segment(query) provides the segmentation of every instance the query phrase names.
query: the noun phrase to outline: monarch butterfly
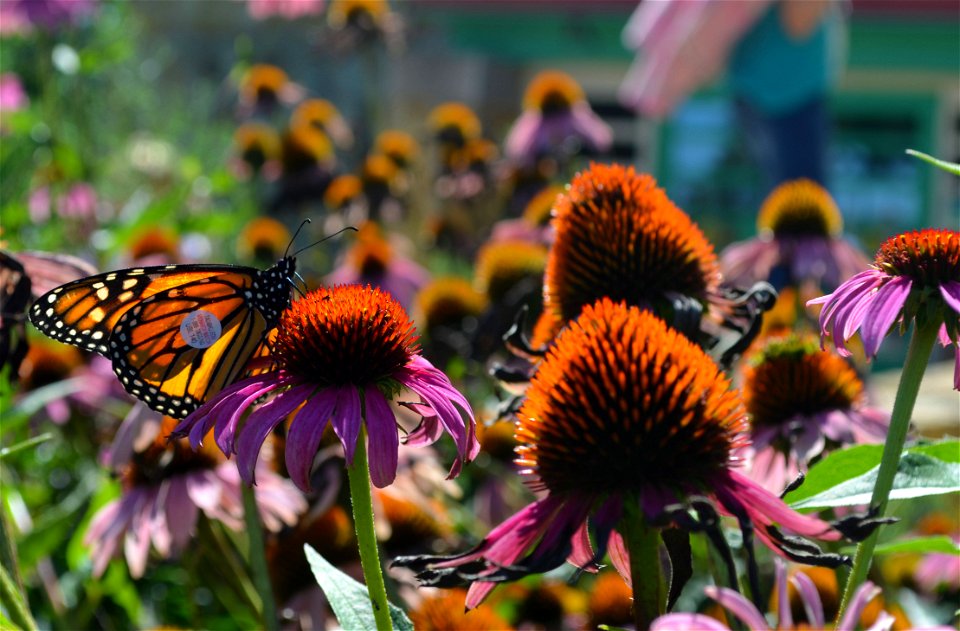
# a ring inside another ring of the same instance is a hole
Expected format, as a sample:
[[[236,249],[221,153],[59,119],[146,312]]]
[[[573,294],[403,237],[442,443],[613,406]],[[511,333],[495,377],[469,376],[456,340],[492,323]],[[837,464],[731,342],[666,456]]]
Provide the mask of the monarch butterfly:
[[[119,270],[83,278],[55,288],[37,299],[29,311],[30,321],[47,337],[107,356],[125,389],[155,411],[177,418],[185,417],[211,396],[240,377],[250,359],[266,353],[269,336],[283,310],[290,304],[296,261],[294,256],[286,256],[266,270],[230,265],[208,264],[170,265]]]

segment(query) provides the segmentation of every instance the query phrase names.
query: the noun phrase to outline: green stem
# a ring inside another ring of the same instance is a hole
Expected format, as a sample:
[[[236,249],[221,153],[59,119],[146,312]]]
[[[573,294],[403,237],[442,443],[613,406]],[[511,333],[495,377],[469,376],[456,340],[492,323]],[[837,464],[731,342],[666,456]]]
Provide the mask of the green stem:
[[[10,574],[5,567],[0,566],[0,603],[6,611],[11,622],[24,631],[36,631],[37,627],[23,598]]]
[[[936,339],[939,323],[914,326],[895,399],[888,432],[870,505],[878,510],[878,518],[884,515],[899,463],[922,378]],[[880,530],[878,527],[870,536],[859,544],[855,554],[853,566],[847,582],[837,620],[841,620],[855,592],[867,577]]]
[[[279,631],[280,627],[266,561],[263,530],[253,488],[243,484],[241,484],[244,509],[244,520],[249,543],[249,557],[252,580],[261,599],[262,615],[267,631]]]
[[[618,530],[622,535],[629,554],[633,601],[634,618],[637,629],[647,629],[656,618],[664,613],[666,597],[665,587],[662,575],[659,551],[660,543],[659,530],[648,525],[639,507],[628,501],[626,512],[620,522]]]
[[[378,631],[392,631],[392,624],[389,613],[385,586],[380,563],[375,532],[371,488],[366,447],[366,428],[361,427],[354,455],[353,464],[347,468],[353,515],[358,542],[362,568],[370,599]]]

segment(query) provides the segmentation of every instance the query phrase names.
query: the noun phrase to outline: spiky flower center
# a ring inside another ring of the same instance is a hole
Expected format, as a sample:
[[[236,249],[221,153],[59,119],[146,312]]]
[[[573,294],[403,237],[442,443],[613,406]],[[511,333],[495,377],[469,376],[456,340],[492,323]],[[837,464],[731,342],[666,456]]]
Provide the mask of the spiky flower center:
[[[555,242],[548,259],[545,280],[545,309],[559,324],[575,318],[584,306],[603,296],[653,308],[659,312],[672,293],[687,296],[704,303],[719,284],[720,274],[713,247],[687,215],[673,204],[650,176],[637,174],[632,167],[595,164],[574,178],[565,194],[558,197],[554,207]]]
[[[907,276],[924,287],[935,288],[947,281],[960,282],[960,235],[957,231],[945,229],[927,229],[898,235],[890,238],[881,245],[875,257],[875,267],[893,276]]]
[[[281,315],[275,347],[280,363],[285,370],[305,380],[322,386],[351,384],[362,386],[375,383],[390,376],[396,370],[406,365],[418,349],[418,337],[412,323],[403,308],[387,293],[367,286],[352,285],[318,289],[295,301]]]
[[[807,416],[832,410],[849,410],[860,403],[864,396],[864,386],[854,369],[840,356],[821,350],[817,341],[811,337],[791,335],[785,338],[774,338],[758,351],[745,370],[743,389],[745,404],[755,426],[779,426],[798,416]]]
[[[518,414],[516,434],[519,443],[517,463],[536,476],[550,492],[640,491],[651,487],[704,486],[712,475],[728,465],[732,449],[742,443],[746,417],[738,393],[731,390],[729,381],[704,352],[651,313],[606,299],[584,309],[580,317],[561,333],[531,382],[526,400]]]
[[[467,590],[457,589],[441,590],[438,594],[424,598],[419,605],[408,613],[415,629],[419,631],[447,631],[457,629],[468,629],[472,631],[496,631],[510,628],[507,622],[498,615],[490,605],[481,605],[469,611],[465,611],[464,604]]]
[[[772,233],[775,238],[805,236],[838,237],[842,232],[842,216],[834,200],[827,190],[812,180],[800,179],[792,181],[785,182],[772,191],[762,205],[757,222],[760,233]]]

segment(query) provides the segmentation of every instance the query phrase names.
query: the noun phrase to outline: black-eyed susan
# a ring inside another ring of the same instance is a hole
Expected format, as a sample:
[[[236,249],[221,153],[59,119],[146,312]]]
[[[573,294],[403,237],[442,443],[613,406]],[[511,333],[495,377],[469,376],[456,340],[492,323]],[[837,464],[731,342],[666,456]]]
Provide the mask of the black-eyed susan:
[[[151,546],[162,557],[166,558],[182,552],[195,536],[200,513],[238,531],[243,527],[243,503],[241,497],[241,480],[236,467],[211,446],[193,452],[185,440],[167,440],[176,420],[166,417],[153,442],[144,451],[134,453],[130,462],[122,471],[123,490],[120,497],[105,505],[94,516],[83,540],[92,550],[94,576],[101,575],[111,559],[123,550],[131,576],[138,578],[144,574]],[[273,532],[295,523],[298,515],[306,509],[306,502],[290,481],[280,477],[263,462],[257,468],[256,502],[264,525]]]
[[[597,154],[608,150],[612,144],[613,137],[611,128],[592,111],[579,84],[569,75],[559,71],[550,70],[539,73],[531,80],[524,95],[523,104],[524,111],[511,128],[505,140],[505,152],[507,157],[521,163],[532,164],[545,155],[564,157],[582,153]]]
[[[295,127],[303,125],[313,127],[327,135],[338,148],[349,148],[353,142],[353,134],[348,124],[334,104],[327,99],[313,98],[305,100],[298,105],[291,116],[290,126]]]
[[[335,157],[332,144],[326,134],[309,125],[301,125],[288,129],[281,137],[282,144],[281,159],[284,173],[288,175],[312,171],[316,169],[329,170],[334,165]]]
[[[482,126],[479,118],[469,106],[460,102],[446,102],[435,107],[428,116],[428,125],[436,140],[440,143],[441,147],[452,150],[461,149],[471,140],[479,139],[482,131]]]
[[[811,282],[816,286],[829,290],[836,288],[841,282],[865,268],[869,261],[858,248],[843,237],[843,221],[839,208],[830,193],[818,183],[806,178],[785,182],[772,191],[763,203],[757,219],[758,238],[730,245],[721,254],[721,268],[725,279],[732,284],[747,286],[759,281],[768,281],[778,290],[787,286],[798,287]]]
[[[742,385],[744,400],[750,418],[753,449],[752,477],[772,491],[780,493],[813,460],[835,448],[857,443],[882,442],[888,430],[889,414],[868,406],[864,384],[853,368],[839,355],[820,349],[815,337],[792,334],[768,339],[747,359]]]
[[[781,536],[778,527],[799,535],[835,540],[841,535],[823,520],[793,512],[779,499],[737,471],[739,450],[746,445],[746,416],[739,396],[715,363],[703,351],[650,313],[605,299],[587,307],[559,336],[535,374],[516,421],[517,463],[540,498],[492,530],[478,546],[460,555],[404,557],[394,560],[394,565],[412,568],[424,585],[451,586],[470,583],[465,606],[476,607],[498,583],[557,568],[567,559],[583,568],[596,567],[611,545],[623,549],[624,530],[636,528],[633,519],[663,527],[669,524],[690,528],[689,502],[709,496],[722,513],[736,515],[746,535],[751,532],[778,553],[791,556],[812,551],[809,543]],[[632,575],[621,554],[610,556],[623,575]],[[809,559],[824,563],[839,563],[842,558],[813,555]]]
[[[241,106],[249,111],[260,110],[270,110],[279,103],[290,103],[296,101],[304,91],[301,87],[291,81],[286,72],[279,67],[271,64],[254,64],[243,73],[239,87],[239,95]]]

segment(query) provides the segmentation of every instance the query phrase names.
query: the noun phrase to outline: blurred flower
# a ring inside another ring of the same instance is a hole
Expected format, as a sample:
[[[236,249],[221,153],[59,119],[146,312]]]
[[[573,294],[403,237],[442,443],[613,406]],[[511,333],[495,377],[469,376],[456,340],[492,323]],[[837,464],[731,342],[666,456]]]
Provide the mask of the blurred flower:
[[[180,241],[173,229],[160,226],[150,226],[139,231],[132,239],[128,249],[129,255],[129,266],[150,266],[182,263],[179,250]]]
[[[462,277],[447,276],[433,279],[422,288],[416,297],[415,320],[428,334],[439,327],[459,327],[465,318],[478,316],[486,306],[487,302],[483,293],[476,290],[472,284]]]
[[[592,111],[579,84],[567,74],[557,71],[544,71],[537,75],[528,85],[523,102],[524,111],[511,128],[505,140],[505,152],[507,157],[522,163],[533,164],[544,155],[565,158],[584,153],[593,154],[602,153],[610,148],[613,138],[611,128]]]
[[[779,493],[824,452],[849,444],[883,442],[888,430],[889,414],[867,406],[864,385],[852,367],[841,357],[820,349],[815,338],[793,334],[768,340],[750,357],[745,368],[742,388],[745,406],[750,417],[751,439],[755,452],[750,476],[771,491]]]
[[[489,298],[490,302],[497,304],[510,303],[510,293],[519,289],[526,294],[532,289],[538,293],[542,285],[543,274],[547,264],[548,251],[545,246],[522,241],[504,241],[485,244],[478,252],[475,265],[475,287]]]
[[[25,91],[18,75],[10,72],[0,74],[0,114],[10,112],[14,112],[29,106],[29,98]]]
[[[96,0],[5,0],[0,6],[0,33],[21,33],[29,30],[33,27],[38,27],[43,30],[52,31],[78,23],[80,19],[93,13],[96,9],[98,4]]]
[[[399,16],[392,11],[387,0],[331,0],[327,14],[327,22],[335,34],[334,48],[346,51],[357,47],[371,44],[382,39],[389,47],[399,45],[400,25]]]
[[[241,159],[250,169],[255,174],[266,168],[269,172],[269,165],[277,164],[281,156],[281,140],[279,134],[269,125],[257,122],[248,122],[239,126],[234,135],[234,144]]]
[[[195,536],[197,519],[200,512],[236,531],[243,528],[243,508],[239,475],[234,464],[226,461],[212,449],[192,452],[185,440],[167,441],[168,433],[175,420],[167,418],[161,431],[148,449],[135,455],[122,475],[124,489],[121,496],[101,508],[93,518],[83,542],[91,548],[95,577],[102,574],[111,558],[118,554],[122,545],[131,576],[138,579],[143,575],[151,545],[160,556],[166,558],[181,552]],[[280,478],[263,462],[257,469],[258,485],[254,492],[261,518],[267,530],[278,531],[284,524],[292,525],[306,506],[304,499],[288,480]]]
[[[258,112],[269,112],[280,103],[292,104],[302,98],[304,89],[291,81],[285,71],[275,65],[265,64],[253,64],[242,76],[239,86],[239,97],[243,115],[248,115]]]
[[[608,571],[603,571],[598,573],[596,580],[590,593],[588,605],[588,629],[595,629],[602,624],[612,627],[623,627],[633,622],[632,609],[632,602],[633,596],[630,588],[616,572]]]
[[[758,281],[768,281],[778,290],[787,286],[800,286],[809,281],[827,290],[833,290],[842,282],[867,266],[868,260],[861,251],[842,236],[842,216],[829,192],[813,180],[799,179],[780,184],[767,198],[762,205],[757,222],[759,237],[729,246],[721,254],[721,268],[726,281],[735,285],[748,286]]]
[[[385,155],[373,153],[366,157],[361,168],[360,176],[368,209],[368,218],[375,221],[382,221],[392,224],[396,224],[403,218],[404,210],[402,198],[407,191],[408,185],[405,175],[394,160]]]
[[[551,239],[550,221],[552,209],[559,195],[564,194],[564,188],[559,185],[549,185],[534,196],[527,204],[520,218],[502,220],[494,224],[490,241],[523,240],[535,243],[547,244]]]
[[[925,554],[917,564],[914,573],[914,579],[918,588],[927,594],[936,594],[940,592],[945,592],[953,594],[960,592],[960,554],[934,553]],[[954,543],[960,545],[960,535],[956,531],[952,535]]]
[[[338,176],[333,179],[324,194],[324,204],[332,210],[344,210],[358,201],[362,195],[363,190],[363,186],[362,182],[358,176],[351,174]]]
[[[237,242],[237,252],[239,257],[244,260],[253,261],[262,267],[272,265],[283,257],[292,240],[290,232],[282,222],[269,217],[256,217],[246,224],[239,236]]]
[[[337,147],[348,148],[352,146],[354,138],[350,127],[337,108],[329,101],[325,99],[313,98],[304,101],[297,106],[291,117],[291,127],[297,127],[303,125],[313,127],[327,135]]]
[[[435,107],[428,116],[428,125],[435,139],[439,143],[441,152],[441,162],[448,162],[450,153],[464,148],[469,141],[480,139],[482,129],[480,120],[471,108],[464,103],[456,102],[447,102]]]
[[[440,592],[426,597],[407,613],[415,629],[419,631],[452,631],[456,630],[483,631],[508,631],[513,628],[487,604],[465,612],[462,605],[466,591],[461,589]]]
[[[419,145],[413,136],[401,130],[385,130],[378,135],[374,144],[375,152],[387,156],[401,169],[409,169],[419,152]]]
[[[473,139],[467,141],[463,148],[451,150],[443,154],[441,172],[435,183],[435,190],[438,197],[462,202],[470,202],[492,189],[493,165],[499,154],[495,144],[485,139]]]
[[[575,318],[584,306],[606,296],[651,310],[670,322],[675,322],[691,300],[705,312],[719,297],[720,273],[712,245],[686,214],[675,206],[649,175],[636,173],[632,167],[594,164],[574,177],[565,193],[556,198],[553,208],[554,243],[550,250],[544,281],[544,322],[540,330],[548,339],[536,339],[536,343],[546,343],[566,322]]]
[[[517,628],[526,630],[573,629],[582,628],[582,612],[585,607],[585,594],[580,590],[568,585],[565,581],[548,578],[539,578],[507,585],[498,595],[497,602],[491,601],[490,605],[496,608],[498,603],[509,603],[515,611],[510,617]],[[461,598],[466,595],[461,591]]]
[[[31,219],[35,223],[43,223],[49,220],[51,216],[51,208],[55,209],[58,217],[69,221],[74,230],[80,231],[76,236],[88,236],[96,226],[99,201],[97,194],[91,185],[83,182],[70,185],[64,192],[57,195],[54,199],[49,185],[40,186],[31,193],[28,202],[28,207]]]
[[[851,355],[845,343],[859,330],[867,357],[875,357],[882,341],[896,323],[905,328],[913,321],[930,323],[943,322],[938,335],[943,346],[953,343],[955,350],[954,388],[960,390],[960,284],[960,232],[947,229],[926,229],[893,236],[880,246],[871,268],[857,274],[841,285],[834,293],[809,301],[807,305],[824,305],[819,318],[822,339],[829,336],[842,356]]]
[[[789,605],[778,607],[777,624],[771,627],[766,618],[749,599],[729,588],[710,586],[704,588],[705,593],[743,623],[748,628],[754,631],[786,630],[811,628],[816,629],[827,629],[822,603],[813,582],[804,573],[797,573],[790,578],[802,597],[807,623],[795,625]],[[650,631],[687,631],[691,629],[699,629],[705,631],[728,631],[729,627],[715,619],[701,614],[674,613],[659,617],[650,627]],[[867,581],[856,591],[843,619],[833,627],[836,631],[852,631],[857,628],[861,614],[869,602],[881,593],[881,589]],[[787,595],[788,586],[786,568],[778,561],[776,583],[778,603],[789,603]],[[867,631],[878,631],[891,629],[895,619],[885,612],[878,616],[875,622]]]
[[[432,556],[400,557],[393,564],[412,569],[424,585],[453,586],[472,582],[466,600],[467,609],[477,606],[499,582],[548,571],[568,560],[581,568],[594,569],[610,547],[624,551],[620,520],[635,506],[649,525],[691,527],[690,502],[697,497],[698,511],[704,511],[703,496],[712,497],[721,513],[736,516],[748,541],[751,531],[777,553],[795,557],[802,547],[807,561],[836,564],[844,559],[811,553],[815,545],[780,534],[779,527],[799,535],[834,540],[840,536],[825,521],[793,512],[782,501],[733,469],[740,464],[736,452],[747,444],[745,414],[739,397],[717,366],[699,348],[650,313],[605,299],[589,306],[559,336],[536,372],[516,422],[517,462],[535,490],[546,494],[494,529],[472,550],[450,557]],[[610,556],[622,574],[629,576],[629,564],[623,553]],[[702,512],[696,528],[709,527]]]
[[[405,309],[412,307],[416,295],[430,279],[430,273],[414,261],[396,253],[390,243],[381,234],[375,223],[368,222],[360,227],[356,243],[347,253],[347,260],[327,275],[326,282],[331,285],[363,284],[379,288],[390,294]]]
[[[196,448],[211,427],[222,452],[236,455],[241,477],[248,483],[254,482],[254,469],[264,439],[293,412],[284,452],[287,471],[300,489],[309,490],[314,457],[326,426],[330,423],[343,445],[347,464],[351,464],[362,424],[367,430],[371,481],[378,488],[391,484],[397,473],[399,438],[395,414],[389,403],[405,388],[419,396],[423,402],[406,404],[423,417],[420,425],[405,437],[406,444],[421,446],[435,442],[445,430],[453,436],[458,454],[449,476],[457,476],[464,462],[472,460],[478,451],[473,413],[466,399],[452,386],[446,376],[418,354],[416,331],[405,312],[395,300],[381,290],[354,286],[340,286],[313,291],[295,302],[281,315],[272,359],[276,368],[241,381],[224,390],[183,421],[176,430],[180,435],[189,432],[191,442]],[[243,413],[260,399],[272,393],[271,399],[247,416],[242,429],[238,426]]]
[[[289,128],[281,137],[281,160],[285,174],[295,174],[319,168],[328,171],[334,164],[335,160],[333,148],[328,137],[322,132],[313,127],[306,125]]]
[[[19,368],[19,383],[22,392],[29,392],[68,379],[83,363],[83,357],[78,349],[72,346],[58,343],[51,343],[44,338],[37,338],[32,340]],[[70,419],[70,407],[67,398],[54,398],[45,405],[44,410],[49,420],[61,425]]]
[[[312,15],[318,15],[322,13],[325,6],[326,0],[247,0],[248,13],[255,19],[260,20],[275,16],[291,20]]]

